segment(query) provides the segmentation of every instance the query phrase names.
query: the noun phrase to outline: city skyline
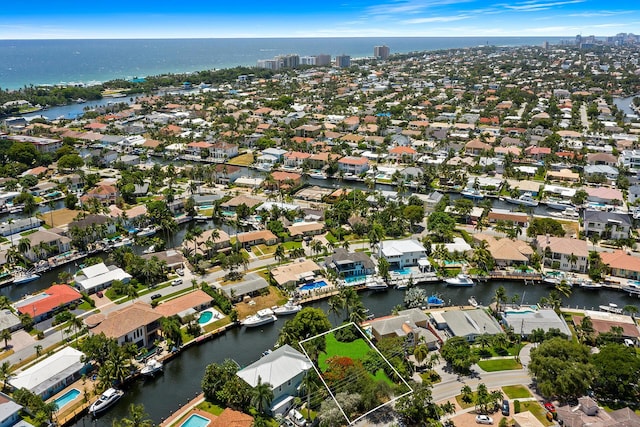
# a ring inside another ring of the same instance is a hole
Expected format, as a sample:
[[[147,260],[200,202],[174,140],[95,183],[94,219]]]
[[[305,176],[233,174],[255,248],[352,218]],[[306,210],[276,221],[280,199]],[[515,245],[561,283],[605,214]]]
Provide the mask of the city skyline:
[[[375,37],[560,36],[591,35],[602,36],[623,32],[640,33],[640,9],[620,0],[519,0],[515,1],[493,0],[433,0],[341,1],[329,0],[305,5],[301,3],[293,5],[285,1],[229,3],[190,3],[190,9],[178,8],[173,3],[129,2],[118,0],[109,3],[49,2],[35,0],[27,7],[14,1],[4,6],[0,21],[0,39],[211,38],[312,37]]]

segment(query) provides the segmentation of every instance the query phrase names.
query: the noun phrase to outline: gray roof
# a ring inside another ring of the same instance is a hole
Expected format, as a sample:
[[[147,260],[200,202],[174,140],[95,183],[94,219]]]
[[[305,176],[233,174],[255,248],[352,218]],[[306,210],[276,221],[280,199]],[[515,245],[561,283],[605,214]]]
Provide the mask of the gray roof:
[[[19,317],[9,309],[0,310],[0,330],[11,329],[16,327],[21,324]]]
[[[601,222],[618,221],[622,223],[622,225],[631,226],[631,222],[630,218],[628,214],[619,213],[615,212],[608,212],[597,210],[585,210],[584,215],[584,221]]]
[[[312,364],[307,357],[287,344],[285,344],[248,366],[237,372],[237,375],[252,387],[256,387],[259,378],[262,383],[269,383],[273,389],[285,384],[290,380],[312,368]]]
[[[482,309],[475,309],[473,310],[456,310],[443,312],[442,315],[446,322],[448,327],[455,336],[460,336],[465,337],[477,335],[481,335],[485,333],[492,335],[502,333],[503,331],[498,322]]]
[[[413,309],[410,309],[398,311],[398,315],[403,316],[408,316],[411,320],[413,323],[427,322],[429,318],[425,313],[425,312],[421,310],[416,308],[411,308]]]
[[[6,420],[13,415],[21,410],[23,407],[14,401],[8,396],[3,393],[0,393],[0,421]]]
[[[231,297],[231,292],[233,289],[235,297],[239,297],[268,287],[269,286],[266,280],[259,276],[255,274],[248,274],[243,282],[237,284],[224,286],[222,287],[222,291],[229,297]]]
[[[335,268],[340,265],[345,264],[356,262],[362,262],[364,268],[369,269],[375,269],[375,264],[367,254],[363,252],[349,252],[343,248],[336,248],[333,253],[330,257],[328,261],[326,262],[327,266],[332,266]]]
[[[40,219],[35,217],[30,217],[28,218],[24,218],[14,219],[12,223],[4,223],[0,224],[0,234],[8,233],[14,233],[17,231],[13,231],[27,226],[38,227],[44,222]]]
[[[547,332],[551,329],[558,329],[564,334],[571,337],[571,332],[564,319],[557,315],[553,309],[542,309],[533,311],[527,310],[520,312],[509,311],[508,308],[502,316],[504,323],[513,328],[514,333],[520,335],[530,335],[533,330],[540,329]]]

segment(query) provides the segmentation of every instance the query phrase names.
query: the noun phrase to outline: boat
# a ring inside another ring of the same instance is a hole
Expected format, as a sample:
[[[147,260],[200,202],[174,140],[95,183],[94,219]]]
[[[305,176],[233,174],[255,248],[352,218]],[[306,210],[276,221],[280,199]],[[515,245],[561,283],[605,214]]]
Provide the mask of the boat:
[[[152,245],[147,248],[148,249],[143,250],[144,255],[145,254],[149,254],[155,252],[155,245]]]
[[[254,165],[254,168],[259,171],[266,172],[271,172],[273,168],[273,164],[269,163],[258,163]]]
[[[484,199],[485,196],[479,190],[471,188],[466,188],[468,189],[465,189],[460,193],[463,197],[474,200],[480,200]]]
[[[197,215],[194,217],[195,221],[200,222],[205,222],[211,218],[210,216],[202,215]]]
[[[365,286],[367,289],[374,290],[384,290],[388,288],[387,282],[386,284],[383,279],[379,278],[371,277],[367,277],[366,281],[365,282]]]
[[[401,290],[407,289],[409,286],[409,280],[401,279],[400,279],[396,282],[395,287],[396,289]]]
[[[155,227],[145,227],[136,234],[137,237],[144,237],[151,236],[156,234],[157,230]]]
[[[583,289],[590,290],[598,290],[604,287],[602,283],[593,282],[592,280],[586,279],[588,280],[579,281],[578,286]]]
[[[354,181],[358,179],[358,176],[354,174],[350,173],[346,173],[343,178],[346,180]]]
[[[468,299],[469,304],[473,307],[478,307],[479,305],[479,304],[475,298],[476,297],[472,296]]]
[[[309,173],[309,177],[315,179],[327,180],[327,176],[323,173],[319,171],[315,171],[317,172],[313,172]]]
[[[531,193],[528,192],[523,194],[517,198],[505,197],[504,200],[508,203],[524,206],[534,207],[538,206],[539,202],[533,198]]]
[[[263,309],[258,311],[255,315],[249,316],[241,322],[242,325],[248,327],[255,327],[275,322],[277,318],[274,314],[272,309]]]
[[[131,239],[127,238],[124,238],[111,245],[115,248],[121,247],[124,246],[130,246],[134,243],[133,242]]]
[[[295,304],[293,300],[288,300],[284,305],[276,307],[273,309],[273,313],[277,315],[289,315],[294,314],[298,312],[302,309],[302,306],[298,304]]]
[[[140,371],[141,374],[147,376],[153,376],[157,373],[162,371],[163,369],[163,363],[159,361],[155,358],[152,358],[147,361],[145,365]]]
[[[548,208],[558,210],[564,210],[568,208],[574,208],[571,202],[562,200],[551,199],[547,199],[544,203],[546,204]]]
[[[438,307],[442,307],[446,304],[445,303],[443,299],[434,294],[434,295],[429,296],[426,301],[429,308]]]
[[[16,285],[28,283],[36,280],[40,278],[41,277],[37,274],[32,272],[25,272],[27,273],[17,274],[19,275],[14,275],[13,284],[17,284]]]
[[[607,305],[600,305],[599,308],[602,311],[604,311],[615,314],[621,314],[623,313],[623,309],[619,307],[618,306],[618,305],[614,303],[610,303]]]
[[[458,275],[452,278],[448,278],[444,280],[447,286],[463,287],[470,287],[475,285],[475,283],[468,275],[464,274],[458,274]]]
[[[565,277],[564,273],[563,273],[559,271],[549,271],[543,275],[543,280],[542,278],[543,283],[544,283],[551,286],[555,286],[559,284],[564,280],[566,280]]]
[[[19,213],[23,212],[24,208],[24,205],[12,205],[8,207],[8,213]]]
[[[89,411],[94,416],[104,411],[116,403],[124,394],[124,392],[118,389],[114,388],[109,388],[102,393],[98,399],[90,406]]]
[[[579,214],[575,209],[571,207],[568,207],[561,212],[556,213],[556,212],[550,214],[553,216],[569,218],[575,218],[573,219],[579,218]]]

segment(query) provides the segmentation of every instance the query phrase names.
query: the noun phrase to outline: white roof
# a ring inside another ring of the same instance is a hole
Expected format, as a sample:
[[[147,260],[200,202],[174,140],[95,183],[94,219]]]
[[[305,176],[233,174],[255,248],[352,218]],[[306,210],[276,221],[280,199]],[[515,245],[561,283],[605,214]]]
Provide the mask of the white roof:
[[[312,364],[305,356],[288,345],[284,345],[250,365],[239,371],[237,375],[250,385],[251,387],[255,387],[258,383],[258,377],[264,383],[269,383],[273,389],[285,384],[290,380],[312,368]]]
[[[106,263],[101,263],[86,267],[81,270],[81,273],[88,278],[96,277],[96,276],[104,274],[109,272],[109,270],[105,264]]]
[[[78,277],[75,278],[75,283],[86,291],[111,283],[116,280],[127,282],[133,277],[120,268],[115,268],[112,270],[108,270],[104,273],[91,277],[84,278]]]
[[[424,246],[417,241],[418,240],[409,239],[407,240],[396,240],[384,241],[380,243],[381,248],[381,252],[385,257],[390,256],[399,256],[405,253],[424,252],[425,250]]]
[[[66,347],[58,352],[25,370],[18,373],[8,381],[14,388],[25,388],[38,395],[82,369],[85,365],[81,360],[84,355],[83,353],[71,347]]]

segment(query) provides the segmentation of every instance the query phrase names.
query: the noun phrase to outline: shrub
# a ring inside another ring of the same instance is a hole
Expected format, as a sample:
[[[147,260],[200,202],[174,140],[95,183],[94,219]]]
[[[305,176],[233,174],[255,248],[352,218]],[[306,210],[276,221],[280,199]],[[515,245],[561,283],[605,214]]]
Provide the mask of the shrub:
[[[520,401],[519,400],[515,400],[514,403],[514,413],[520,413],[521,409],[520,405]]]

